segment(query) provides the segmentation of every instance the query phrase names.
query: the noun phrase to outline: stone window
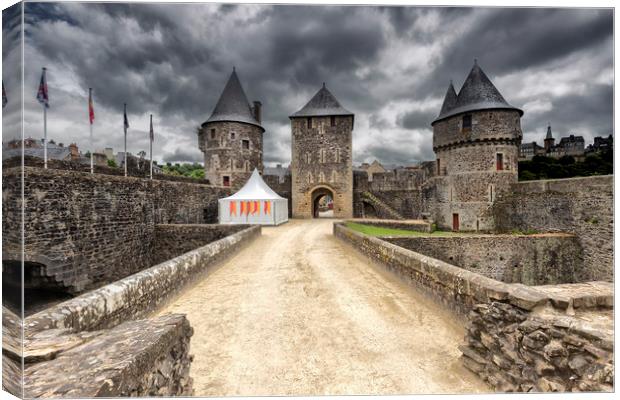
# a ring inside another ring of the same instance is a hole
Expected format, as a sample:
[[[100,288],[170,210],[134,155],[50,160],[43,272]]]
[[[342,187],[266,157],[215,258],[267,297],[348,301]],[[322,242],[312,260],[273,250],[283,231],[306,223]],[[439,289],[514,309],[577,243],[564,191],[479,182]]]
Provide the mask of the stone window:
[[[223,176],[223,186],[230,186],[230,177],[228,176]]]
[[[340,149],[338,148],[336,148],[335,153],[335,161],[336,163],[340,163],[341,162],[341,158]]]
[[[325,176],[323,172],[320,172],[319,175],[319,182],[325,182]]]
[[[231,132],[230,135],[230,137],[233,141],[235,138],[235,132]]]
[[[248,160],[246,160],[244,164],[245,171],[248,172],[249,172],[251,167],[250,165],[250,161]]]
[[[312,128],[312,119],[311,117],[307,117],[307,128],[310,129]]]
[[[249,150],[250,146],[250,141],[246,139],[242,140],[242,149],[245,150]]]
[[[464,115],[462,119],[462,131],[465,132],[470,131],[472,127],[472,116],[468,114],[469,115]]]
[[[211,139],[215,139],[216,134],[216,130],[215,129],[211,129],[210,134],[211,132]]]
[[[313,182],[312,174],[309,172],[308,171],[307,178],[307,182],[308,184],[312,184]]]
[[[336,125],[336,118],[335,116],[331,116],[330,119],[330,125],[331,127],[335,127]]]
[[[497,153],[496,156],[496,169],[497,171],[501,171],[504,170],[504,166],[503,155],[502,153]]]
[[[441,175],[441,163],[439,158],[437,158],[436,165],[437,166],[437,170],[436,172],[438,176]]]
[[[489,200],[490,202],[494,202],[495,198],[495,187],[493,184],[489,184]]]
[[[337,182],[338,178],[338,176],[336,170],[333,170],[331,174],[331,182],[333,183]]]
[[[324,149],[320,149],[319,155],[320,161],[320,163],[325,163],[326,161],[326,150]]]
[[[306,154],[306,161],[307,163],[311,163],[311,153],[309,152],[307,153]]]

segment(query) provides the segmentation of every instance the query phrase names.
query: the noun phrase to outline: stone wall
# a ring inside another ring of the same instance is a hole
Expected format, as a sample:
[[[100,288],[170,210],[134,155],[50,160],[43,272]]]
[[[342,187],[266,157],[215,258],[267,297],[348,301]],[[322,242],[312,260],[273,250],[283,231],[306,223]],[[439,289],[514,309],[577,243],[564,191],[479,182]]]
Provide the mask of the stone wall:
[[[499,197],[493,209],[499,231],[509,231],[516,229],[523,231],[533,230],[541,232],[568,232],[576,235],[583,250],[585,273],[580,280],[613,280],[613,176],[592,177],[522,182],[512,185],[510,191]]]
[[[71,333],[61,330],[51,330],[39,333],[28,339],[26,345],[26,362],[24,372],[24,392],[26,398],[42,397],[63,398],[116,397],[191,396],[193,392],[189,371],[192,358],[189,353],[189,344],[193,331],[184,315],[168,314],[151,319],[126,322],[112,329],[88,333]]]
[[[51,169],[90,173],[90,163],[85,164],[77,161],[49,159],[47,168]],[[15,168],[23,166],[43,168],[44,163],[42,158],[31,156],[24,156],[22,165],[22,157],[13,157],[3,160],[2,165],[3,169]],[[141,160],[134,157],[128,157],[128,175],[133,177],[150,178],[150,168],[148,159]],[[154,173],[153,180],[159,180],[200,184],[211,184],[207,179],[199,179],[182,176]],[[124,176],[124,168],[120,167],[110,167],[106,165],[100,165],[94,164],[94,173],[101,175],[105,175]]]
[[[245,229],[249,228],[249,225],[218,225],[196,224],[192,225],[188,224],[160,224],[155,226],[155,242],[153,249],[152,260],[153,264],[158,264],[174,258],[178,256]]]
[[[588,392],[613,391],[614,364],[613,359],[613,311],[581,312],[574,316],[545,312],[528,312],[512,305],[500,302],[476,305],[470,315],[466,338],[466,344],[460,347],[463,354],[462,359],[466,367],[481,377],[497,390],[503,392],[560,392],[583,391]]]
[[[47,286],[76,293],[114,281],[151,266],[152,247],[157,223],[199,223],[214,222],[213,217],[217,218],[217,199],[231,193],[228,189],[206,185],[77,172],[72,171],[24,167],[25,232],[24,253],[28,268],[24,283],[37,287]],[[21,241],[14,231],[20,216],[21,196],[21,168],[11,168],[3,172],[3,261],[21,260]]]
[[[266,184],[279,195],[284,198],[288,199],[288,213],[289,218],[292,218],[292,183],[290,174],[286,174],[281,181],[280,177],[276,175],[263,175],[262,177]]]
[[[25,318],[25,331],[29,334],[43,330],[58,328],[70,329],[75,332],[113,327],[124,321],[144,317],[160,307],[167,301],[212,268],[219,260],[237,252],[247,243],[261,234],[261,226],[253,226],[218,240],[115,282],[46,309]]]
[[[563,234],[538,234],[536,235],[464,235],[445,237],[391,237],[384,240],[413,251],[417,252],[506,283],[522,283],[530,286],[548,284],[581,282],[584,278],[582,251],[577,238],[573,235]]]

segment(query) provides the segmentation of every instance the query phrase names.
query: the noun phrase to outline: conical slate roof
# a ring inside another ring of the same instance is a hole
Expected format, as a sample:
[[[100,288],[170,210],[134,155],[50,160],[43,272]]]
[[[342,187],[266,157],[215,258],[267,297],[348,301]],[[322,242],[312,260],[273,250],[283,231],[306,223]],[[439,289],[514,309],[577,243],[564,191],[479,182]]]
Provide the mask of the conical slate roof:
[[[222,200],[268,200],[283,199],[266,184],[260,175],[257,169],[255,168],[249,179],[241,189],[234,194]]]
[[[440,115],[446,114],[450,111],[456,107],[457,99],[457,94],[454,88],[452,81],[450,81],[450,83],[444,99],[444,100],[440,113]]]
[[[227,121],[248,123],[264,129],[261,125],[255,118],[246,95],[242,87],[234,67],[233,71],[209,119],[204,123]]]
[[[338,101],[330,91],[325,86],[324,82],[322,87],[303,108],[290,116],[290,118],[301,117],[326,116],[343,116],[348,115],[353,116],[354,114],[342,107]]]
[[[433,123],[451,116],[466,112],[490,109],[510,109],[518,111],[523,116],[523,111],[507,103],[500,93],[477,63],[476,61],[457,96],[456,104],[449,111],[444,112],[443,108],[436,120]]]

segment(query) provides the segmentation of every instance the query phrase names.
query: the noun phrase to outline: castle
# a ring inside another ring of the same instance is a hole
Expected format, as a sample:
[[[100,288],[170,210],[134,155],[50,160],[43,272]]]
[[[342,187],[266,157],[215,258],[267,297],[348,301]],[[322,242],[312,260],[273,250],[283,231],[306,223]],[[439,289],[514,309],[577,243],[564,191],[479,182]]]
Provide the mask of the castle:
[[[433,128],[433,149],[437,158],[403,174],[377,173],[377,182],[369,182],[366,171],[352,169],[352,141],[354,114],[343,107],[325,85],[298,111],[291,115],[291,175],[289,180],[282,183],[279,176],[277,192],[291,199],[291,216],[301,218],[317,217],[318,202],[326,195],[334,200],[334,217],[341,218],[375,216],[382,218],[426,218],[436,223],[439,228],[468,231],[490,231],[495,229],[491,208],[497,196],[510,190],[510,185],[518,181],[518,159],[522,136],[520,121],[523,111],[509,104],[486,75],[476,61],[458,94],[451,82],[438,116],[431,124]],[[263,128],[261,124],[261,102],[255,102],[251,107],[234,69],[210,118],[203,124],[199,134],[199,145],[205,156],[205,176],[214,184],[237,187],[244,182],[255,167],[262,172]]]

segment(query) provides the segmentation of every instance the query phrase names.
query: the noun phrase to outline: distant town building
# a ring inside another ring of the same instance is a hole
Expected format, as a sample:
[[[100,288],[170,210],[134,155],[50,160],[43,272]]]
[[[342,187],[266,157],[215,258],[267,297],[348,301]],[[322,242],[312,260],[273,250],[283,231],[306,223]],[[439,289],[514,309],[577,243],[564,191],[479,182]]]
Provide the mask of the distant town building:
[[[366,171],[368,176],[368,180],[369,182],[373,181],[373,175],[377,173],[383,173],[387,172],[387,170],[381,163],[376,160],[375,160],[370,164],[366,163],[362,163],[360,167],[360,169]]]
[[[290,167],[287,166],[286,168],[282,167],[282,164],[277,164],[277,166],[275,167],[264,167],[263,172],[263,176],[277,176],[278,178],[279,183],[283,183],[285,180],[287,175],[291,175]]]
[[[613,150],[613,135],[610,135],[606,138],[599,136],[594,138],[594,143],[587,146],[585,153],[588,154],[594,153],[598,153],[609,150]]]
[[[53,140],[49,140],[47,148],[48,160],[77,161],[80,157],[80,156],[77,146],[74,142],[67,147],[62,143],[56,144]],[[23,140],[24,156],[29,156],[33,157],[44,158],[44,139],[37,140],[30,137]],[[3,142],[2,149],[2,159],[4,160],[16,157],[21,156],[22,144],[22,140],[12,140],[6,143]]]
[[[536,142],[522,143],[520,147],[519,160],[530,160],[537,155],[555,158],[560,158],[564,156],[571,156],[578,160],[585,158],[585,141],[583,136],[572,135],[561,137],[559,143],[555,145],[555,140],[550,126],[548,125],[546,135],[543,141],[543,147],[539,146]]]

